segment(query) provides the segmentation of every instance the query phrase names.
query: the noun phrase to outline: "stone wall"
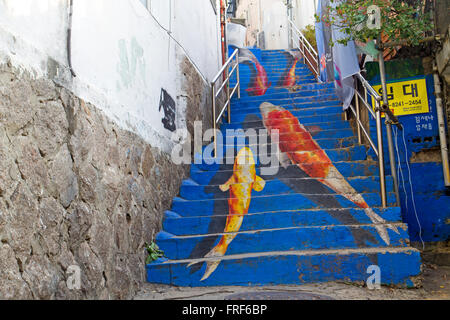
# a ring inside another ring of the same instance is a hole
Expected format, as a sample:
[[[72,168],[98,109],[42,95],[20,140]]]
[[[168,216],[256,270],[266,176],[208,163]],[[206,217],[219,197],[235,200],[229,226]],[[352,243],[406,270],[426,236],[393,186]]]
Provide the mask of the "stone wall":
[[[170,209],[172,198],[178,194],[180,182],[188,174],[188,166],[174,166],[169,156],[150,146],[139,137],[118,127],[93,106],[76,97],[69,91],[46,79],[35,80],[27,73],[6,64],[0,67],[0,298],[69,299],[124,299],[132,297],[145,280],[145,246],[160,229],[164,210]],[[208,90],[198,83],[188,91],[187,123],[204,118]],[[81,268],[81,290],[68,290],[66,269],[73,264]],[[184,64],[185,74],[196,72]]]

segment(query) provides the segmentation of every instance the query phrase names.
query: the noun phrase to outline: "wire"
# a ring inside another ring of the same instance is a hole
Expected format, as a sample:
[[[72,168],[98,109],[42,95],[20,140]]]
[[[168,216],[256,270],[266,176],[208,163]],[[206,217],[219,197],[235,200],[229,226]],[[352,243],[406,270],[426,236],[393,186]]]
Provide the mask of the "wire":
[[[150,15],[158,25],[159,27],[165,31],[172,40],[176,42],[177,45],[181,47],[189,61],[193,64],[197,71],[201,76],[206,83],[209,83],[206,76],[202,73],[200,69],[189,55],[187,51],[179,41],[172,36],[172,32],[164,27],[152,13],[149,9],[148,11]],[[171,17],[170,20],[171,22]]]
[[[409,176],[409,180],[411,195],[412,202],[416,220],[418,224],[419,228],[419,238],[422,244],[422,249],[425,250],[425,243],[422,237],[422,227],[418,215],[415,201],[411,170],[408,157],[408,151],[405,136],[405,130],[402,130],[403,141],[405,152],[405,158]],[[400,157],[398,146],[398,129],[394,127],[394,132],[395,142],[398,160],[399,164],[398,165],[398,170],[401,173],[403,189],[405,194],[406,209],[408,213],[408,200],[407,193],[405,185],[405,180],[403,172],[401,168]]]

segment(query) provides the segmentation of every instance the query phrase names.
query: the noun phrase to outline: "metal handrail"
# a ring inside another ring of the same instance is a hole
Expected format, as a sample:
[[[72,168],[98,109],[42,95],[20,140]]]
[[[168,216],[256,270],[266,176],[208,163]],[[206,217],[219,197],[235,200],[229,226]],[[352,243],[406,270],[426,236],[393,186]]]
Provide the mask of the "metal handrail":
[[[380,106],[382,103],[382,98],[361,74],[358,73],[356,78],[360,81],[364,89],[364,99],[357,89],[357,84],[355,84],[356,89],[355,90],[355,105],[356,109],[350,105],[350,109],[356,117],[358,140],[360,145],[362,142],[362,132],[368,141],[371,147],[375,153],[378,159],[380,182],[380,190],[382,206],[383,208],[387,208],[386,176],[385,171],[382,126],[382,113],[384,108]],[[370,113],[376,120],[377,142],[376,146],[360,119],[360,100]],[[373,97],[375,105],[375,112],[368,102],[368,93]]]
[[[220,121],[225,111],[227,110],[228,118],[228,123],[232,122],[231,121],[231,99],[237,91],[239,100],[241,96],[240,87],[240,80],[239,57],[239,49],[236,49],[230,57],[221,68],[217,74],[211,82],[212,110],[213,129],[214,139],[214,159],[217,155],[217,125]],[[216,117],[216,100],[226,86],[227,99],[225,103],[221,108],[218,117]],[[230,93],[230,80],[231,76],[237,71],[237,82],[235,86]],[[216,90],[216,85],[221,76],[226,72],[226,77],[222,84],[218,90]],[[232,64],[233,68],[230,72],[229,68]],[[233,64],[233,60],[236,62]]]
[[[303,56],[308,63],[317,79],[320,76],[319,71],[318,54],[314,48],[303,34],[295,25],[292,20],[288,19],[291,31],[290,33],[292,42],[296,44],[295,45],[301,52]],[[300,46],[297,41],[294,41],[294,34],[302,45]],[[314,58],[314,62],[310,61],[310,57]],[[305,54],[307,52],[309,56]]]

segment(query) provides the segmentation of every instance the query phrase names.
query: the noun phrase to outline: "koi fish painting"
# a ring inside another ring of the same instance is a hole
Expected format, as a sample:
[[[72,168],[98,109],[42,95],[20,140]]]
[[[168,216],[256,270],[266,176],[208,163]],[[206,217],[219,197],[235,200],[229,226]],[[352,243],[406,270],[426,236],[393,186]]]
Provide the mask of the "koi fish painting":
[[[251,79],[247,89],[246,90],[249,96],[260,96],[264,95],[271,85],[269,82],[267,73],[265,69],[251,51],[247,49],[239,48],[239,59],[240,63],[247,65],[251,71]]]
[[[288,52],[284,52],[284,54],[287,58],[287,68],[286,70],[281,77],[277,85],[281,87],[291,87],[295,86],[297,79],[296,72],[296,68],[299,61],[301,57],[301,53],[294,51],[290,51]]]
[[[222,192],[229,192],[229,197],[228,201],[229,211],[226,222],[225,228],[219,242],[210,252],[205,255],[205,258],[217,257],[219,259],[206,261],[206,270],[201,280],[202,281],[206,280],[217,268],[221,261],[220,257],[224,256],[231,242],[233,241],[241,227],[244,217],[248,212],[251,200],[251,196],[252,190],[259,192],[263,190],[265,186],[265,180],[256,175],[255,160],[252,152],[250,148],[245,147],[240,150],[235,159],[232,176],[223,184],[219,187]],[[188,267],[192,265],[191,263]]]
[[[350,185],[344,177],[337,169],[324,151],[313,138],[311,134],[299,121],[292,113],[282,107],[276,106],[270,103],[265,102],[260,105],[260,109],[263,119],[263,123],[270,135],[272,130],[277,130],[280,138],[278,143],[280,164],[285,167],[291,164],[296,165],[309,176],[317,179],[321,183],[361,208],[374,224],[377,231],[384,242],[388,245],[391,243],[387,229],[388,228],[399,234],[397,227],[387,224],[385,220],[374,212],[367,204],[363,197]]]

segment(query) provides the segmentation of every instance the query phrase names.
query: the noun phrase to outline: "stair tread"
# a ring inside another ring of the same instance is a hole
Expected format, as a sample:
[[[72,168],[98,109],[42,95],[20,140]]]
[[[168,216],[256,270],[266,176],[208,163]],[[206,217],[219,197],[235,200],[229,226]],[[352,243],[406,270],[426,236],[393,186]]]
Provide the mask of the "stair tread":
[[[211,233],[188,235],[174,235],[173,233],[169,239],[174,240],[190,239],[195,238],[211,236],[221,236],[229,234],[237,234],[235,235],[244,234],[257,234],[271,232],[291,230],[293,231],[298,230],[315,229],[319,229],[326,230],[324,229],[343,228],[352,228],[371,227],[375,227],[375,224],[342,224],[340,225],[318,225],[298,226],[284,227],[270,228],[251,230],[242,230],[235,232],[225,232]],[[395,222],[391,221],[389,222],[377,224],[378,225],[386,226],[389,225],[397,227],[406,228],[406,224],[402,222]]]
[[[337,178],[335,179],[342,180],[352,181],[357,180],[369,180],[378,181],[380,177],[376,176],[354,176],[356,177],[341,178]],[[307,177],[298,177],[292,178],[276,178],[282,182],[284,181],[301,180],[317,180],[321,178]],[[198,187],[216,187],[222,185],[220,184],[198,184],[195,180],[191,180],[196,184],[185,185],[185,186]],[[386,176],[386,179],[392,179],[392,176]],[[273,180],[269,180],[265,183],[273,183]],[[232,183],[231,185],[237,184],[241,184],[239,183]]]
[[[252,194],[252,200],[259,199],[267,198],[282,197],[286,197],[305,196],[303,195],[312,196],[327,196],[332,195],[341,196],[358,194],[360,193],[337,193],[331,190],[330,193],[302,193],[298,192],[292,193],[283,193],[263,195],[257,194]],[[218,201],[222,201],[230,199],[230,197],[226,195],[228,193],[224,192],[224,198],[204,199],[186,199],[179,197],[174,198],[174,201],[187,202],[205,202]],[[378,195],[378,192],[368,192],[364,195]],[[392,192],[388,192],[388,196],[394,193]]]
[[[331,255],[335,254],[340,255],[348,255],[356,253],[370,254],[379,253],[408,253],[413,252],[420,253],[420,251],[411,247],[388,247],[358,248],[330,249],[308,250],[277,251],[260,252],[226,255],[219,259],[223,261],[228,260],[239,260],[249,258],[257,257],[280,256],[300,256],[323,255]],[[203,257],[203,258],[172,260],[161,261],[163,260],[158,260],[152,264],[167,264],[176,263],[183,264],[195,262],[201,262],[217,260],[217,257]]]

